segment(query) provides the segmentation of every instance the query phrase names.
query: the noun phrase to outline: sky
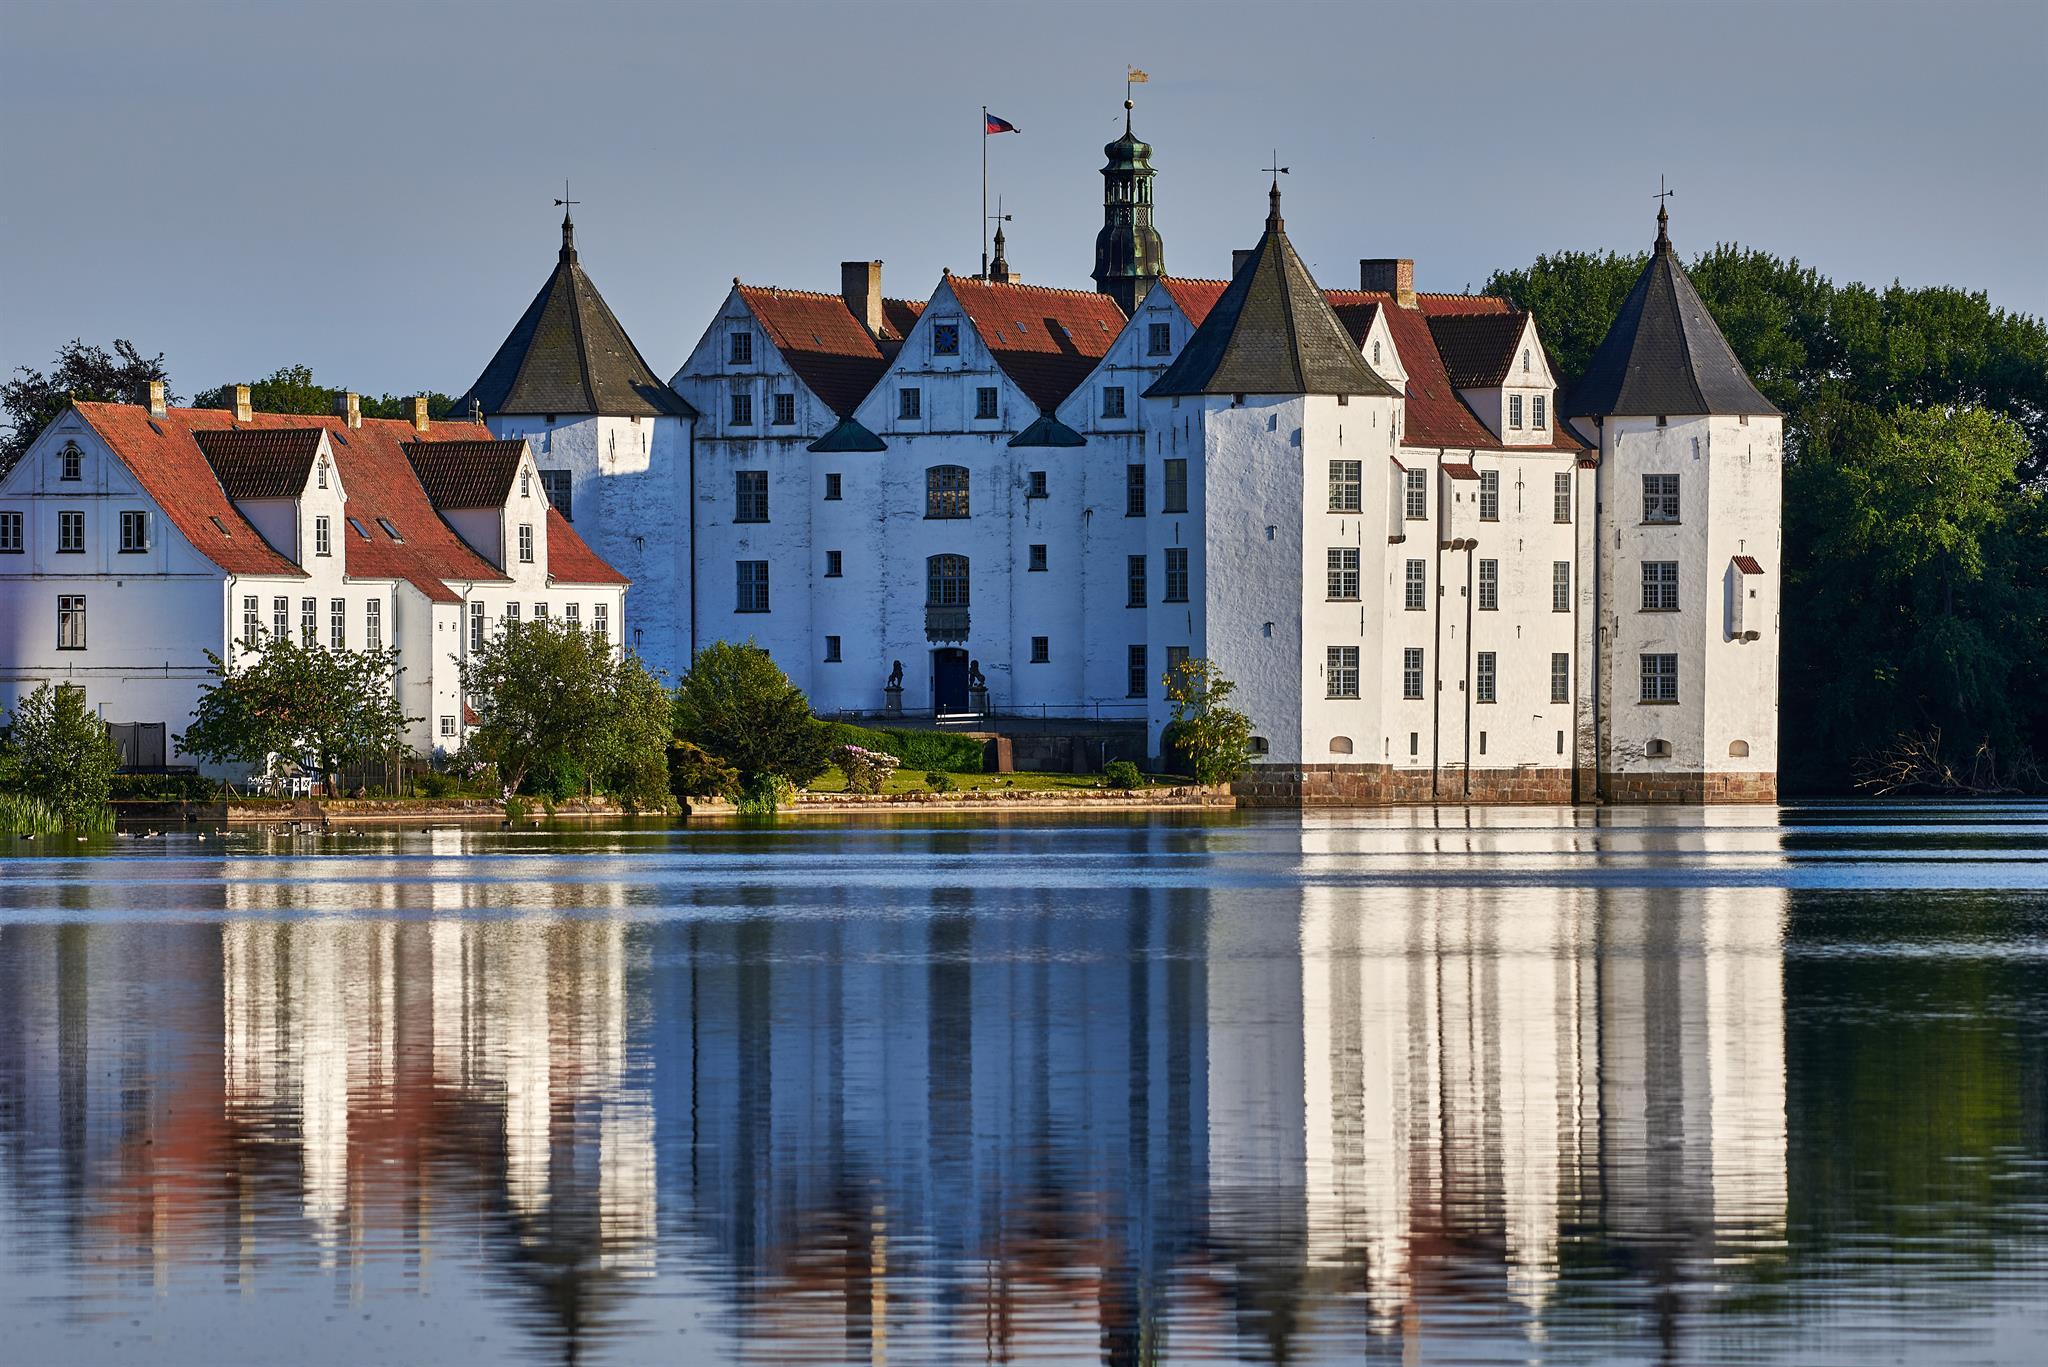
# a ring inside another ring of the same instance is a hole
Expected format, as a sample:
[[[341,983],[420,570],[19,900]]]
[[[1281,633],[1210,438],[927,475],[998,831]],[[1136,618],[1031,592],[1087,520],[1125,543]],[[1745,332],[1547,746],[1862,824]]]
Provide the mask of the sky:
[[[1671,182],[1672,237],[1687,255],[1726,240],[1796,258],[1838,281],[1963,285],[2014,311],[2048,315],[2048,0],[1983,3],[1365,3],[641,4],[516,0],[431,4],[5,0],[0,27],[0,368],[44,365],[68,338],[162,350],[180,395],[305,363],[321,383],[370,393],[465,390],[554,267],[563,178],[573,185],[581,260],[657,374],[680,367],[733,280],[834,291],[841,259],[883,259],[887,294],[925,299],[944,269],[979,267],[981,105],[1019,126],[989,143],[990,185],[1012,216],[1009,259],[1027,282],[1089,289],[1104,143],[1120,132],[1126,63],[1151,73],[1137,93],[1136,132],[1155,146],[1157,217],[1171,273],[1215,277],[1261,230],[1269,157],[1284,162],[1288,230],[1323,285],[1355,285],[1359,257],[1414,257],[1418,288],[1458,292],[1549,250],[1648,247],[1660,174]]]

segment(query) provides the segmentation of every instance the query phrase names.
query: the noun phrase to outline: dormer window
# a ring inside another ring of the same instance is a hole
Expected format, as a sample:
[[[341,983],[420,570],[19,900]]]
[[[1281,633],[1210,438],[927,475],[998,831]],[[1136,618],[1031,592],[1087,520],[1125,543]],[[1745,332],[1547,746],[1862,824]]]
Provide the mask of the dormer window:
[[[751,332],[737,330],[729,333],[729,362],[733,364],[744,365],[753,363]]]
[[[957,322],[934,323],[932,335],[932,344],[933,354],[939,356],[959,356],[959,326]]]
[[[60,453],[61,465],[61,479],[65,481],[79,481],[82,477],[82,451],[75,442],[68,441]]]

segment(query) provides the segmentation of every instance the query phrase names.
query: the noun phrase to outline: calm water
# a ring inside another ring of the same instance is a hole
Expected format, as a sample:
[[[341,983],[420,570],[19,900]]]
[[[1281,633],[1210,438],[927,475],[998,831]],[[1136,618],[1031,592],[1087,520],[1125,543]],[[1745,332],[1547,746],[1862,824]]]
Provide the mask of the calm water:
[[[949,825],[941,821],[527,835],[433,831],[339,839],[173,838],[0,848],[0,1355],[7,1363],[700,1362],[2041,1362],[2048,1345],[2048,806],[1950,806],[1578,813],[1543,810]]]

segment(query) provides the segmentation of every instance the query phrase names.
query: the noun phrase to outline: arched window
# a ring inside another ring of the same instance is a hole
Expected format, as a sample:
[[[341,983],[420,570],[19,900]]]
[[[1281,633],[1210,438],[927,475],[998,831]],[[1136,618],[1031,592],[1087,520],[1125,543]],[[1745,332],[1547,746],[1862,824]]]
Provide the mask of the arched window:
[[[1329,748],[1330,753],[1348,755],[1354,753],[1353,741],[1349,737],[1337,736],[1330,739]]]
[[[939,554],[927,558],[927,607],[969,607],[969,557],[955,554]]]
[[[60,478],[65,481],[77,481],[81,479],[82,450],[75,441],[67,440],[60,453],[61,471]]]
[[[1256,755],[1264,755],[1269,753],[1269,744],[1266,737],[1255,735],[1250,738],[1250,752]]]
[[[927,518],[938,519],[965,518],[969,516],[969,472],[967,468],[955,465],[938,465],[927,469]]]
[[[1671,754],[1671,744],[1665,739],[1652,739],[1647,744],[1645,753],[1648,758],[1669,758]]]
[[[1749,744],[1744,740],[1737,739],[1731,742],[1728,748],[1728,754],[1732,757],[1747,757],[1751,754]]]

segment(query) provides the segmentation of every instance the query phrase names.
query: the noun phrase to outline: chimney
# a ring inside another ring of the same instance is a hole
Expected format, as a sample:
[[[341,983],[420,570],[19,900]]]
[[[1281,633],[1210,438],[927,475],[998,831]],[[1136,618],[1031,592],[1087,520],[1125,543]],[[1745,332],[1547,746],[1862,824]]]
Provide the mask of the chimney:
[[[1256,253],[1256,248],[1234,250],[1232,254],[1231,279],[1234,279],[1242,270],[1244,266]]]
[[[233,390],[235,418],[240,422],[249,422],[252,418],[250,386],[246,385],[235,385]]]
[[[416,432],[424,434],[430,429],[430,422],[428,411],[428,398],[424,395],[418,395],[411,400],[412,410],[411,420]]]
[[[1416,308],[1416,295],[1414,287],[1414,263],[1412,259],[1361,259],[1360,266],[1362,291],[1392,294],[1400,308],[1411,309]]]
[[[335,413],[345,419],[346,426],[350,428],[360,428],[362,420],[360,401],[360,396],[354,392],[337,393],[335,400]]]
[[[872,336],[879,338],[883,331],[881,274],[883,262],[878,260],[841,262],[841,293],[846,306]]]
[[[148,386],[148,412],[153,417],[161,417],[167,415],[166,387],[165,382],[160,380],[151,380]]]

